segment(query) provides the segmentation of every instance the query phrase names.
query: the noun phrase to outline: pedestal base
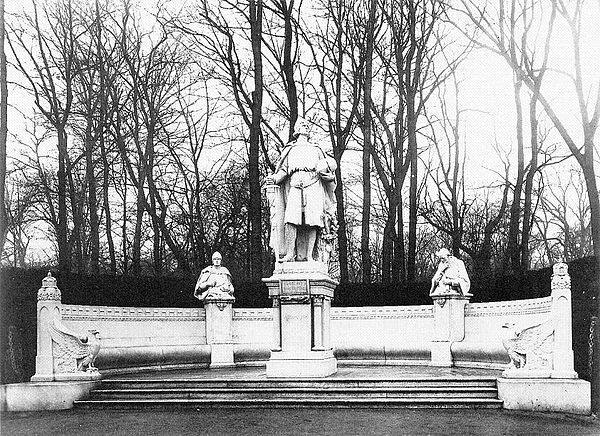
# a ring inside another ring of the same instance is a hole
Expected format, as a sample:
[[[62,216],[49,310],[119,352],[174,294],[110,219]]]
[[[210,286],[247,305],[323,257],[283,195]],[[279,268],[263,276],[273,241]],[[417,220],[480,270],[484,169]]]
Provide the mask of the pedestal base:
[[[333,355],[333,351],[328,351],[313,352],[302,357],[297,354],[273,351],[266,367],[266,374],[268,378],[288,378],[301,377],[305,378],[318,377],[325,377],[337,373],[337,360]]]
[[[453,367],[453,361],[451,351],[451,342],[447,341],[435,341],[431,343],[431,357],[430,366],[443,367]]]
[[[267,377],[325,377],[337,372],[337,361],[334,357],[330,339],[330,310],[336,282],[329,277],[326,264],[319,262],[284,262],[277,265],[272,277],[263,279],[269,289],[269,295],[273,302],[273,340],[271,356],[267,364]]]
[[[591,395],[589,382],[577,379],[522,378],[509,378],[501,377],[497,379],[498,395],[503,402],[506,409],[535,411],[547,411],[589,415],[591,411]]]
[[[211,344],[211,359],[210,368],[216,368],[231,367],[235,366],[234,359],[233,344]]]

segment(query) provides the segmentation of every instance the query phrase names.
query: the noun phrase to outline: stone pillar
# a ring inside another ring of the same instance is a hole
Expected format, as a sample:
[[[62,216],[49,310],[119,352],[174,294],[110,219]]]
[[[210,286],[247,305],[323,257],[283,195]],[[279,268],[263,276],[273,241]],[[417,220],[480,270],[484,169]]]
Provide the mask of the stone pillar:
[[[207,344],[211,346],[211,368],[234,366],[232,320],[233,322],[233,307],[234,297],[226,294],[215,296],[209,296],[204,301],[206,325],[206,332]]]
[[[269,295],[273,302],[273,321],[274,341],[270,359],[267,364],[267,377],[324,377],[337,372],[337,363],[330,342],[330,306],[337,283],[329,277],[325,263],[309,261],[307,262],[290,262],[278,263],[272,277],[263,279],[269,289]]]
[[[565,263],[558,263],[553,266],[553,273],[551,281],[552,313],[554,328],[553,363],[553,367],[551,373],[551,378],[577,378],[577,374],[574,370],[574,358],[572,346],[572,324],[571,281],[568,272],[568,265]]]
[[[431,345],[431,359],[430,366],[450,367],[454,364],[451,352],[451,346],[453,342],[459,342],[463,340],[465,335],[465,307],[468,303],[472,294],[444,294],[440,295],[432,295],[434,314],[434,338]]]
[[[34,382],[45,381],[54,381],[54,365],[52,345],[52,338],[50,332],[49,325],[56,319],[61,320],[61,293],[57,286],[56,280],[49,271],[48,274],[42,281],[42,287],[38,290],[37,297],[37,342],[36,371],[34,376],[30,380]]]

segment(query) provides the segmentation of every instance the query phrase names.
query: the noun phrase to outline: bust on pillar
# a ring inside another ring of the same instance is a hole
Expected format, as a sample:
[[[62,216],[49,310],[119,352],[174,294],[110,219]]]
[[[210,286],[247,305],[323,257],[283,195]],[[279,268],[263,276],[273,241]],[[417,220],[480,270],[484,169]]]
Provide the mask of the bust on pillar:
[[[463,261],[451,255],[447,249],[443,248],[435,253],[440,263],[432,279],[430,294],[434,302],[434,337],[431,350],[431,366],[453,366],[453,359],[451,353],[451,343],[464,340],[465,331],[464,320],[464,312],[472,294],[469,293],[470,287],[470,281]]]
[[[317,145],[310,142],[308,123],[299,117],[295,127],[293,138],[284,150],[273,174],[267,178],[267,197],[269,201],[271,225],[271,246],[275,252],[276,264],[272,277],[263,279],[269,290],[269,296],[273,302],[273,343],[270,359],[267,364],[267,377],[324,377],[337,372],[337,364],[330,341],[330,309],[336,283],[328,274],[328,264],[336,231],[335,171],[337,163]]]
[[[207,344],[211,346],[211,362],[210,367],[223,367],[234,366],[233,343],[232,325],[233,311],[232,305],[235,300],[233,296],[234,288],[232,284],[231,275],[227,268],[221,265],[222,257],[219,252],[215,252],[212,257],[212,265],[203,269],[196,284],[194,295],[204,303],[206,322],[206,332]]]

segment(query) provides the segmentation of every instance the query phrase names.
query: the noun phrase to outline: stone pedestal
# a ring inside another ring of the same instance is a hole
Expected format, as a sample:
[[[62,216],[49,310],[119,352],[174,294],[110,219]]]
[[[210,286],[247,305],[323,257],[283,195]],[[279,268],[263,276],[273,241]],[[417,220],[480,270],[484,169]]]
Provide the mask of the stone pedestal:
[[[270,359],[267,364],[267,377],[324,377],[337,372],[337,361],[334,357],[330,339],[330,321],[331,303],[337,283],[328,275],[326,265],[320,262],[309,261],[278,263],[272,277],[263,279],[269,290],[269,296],[273,302],[273,343]]]
[[[206,332],[207,344],[211,346],[211,360],[210,367],[213,368],[234,366],[233,339],[232,329],[233,311],[232,305],[235,300],[232,296],[224,294],[220,296],[209,296],[204,301],[206,324]]]
[[[432,295],[434,312],[434,338],[431,345],[431,366],[449,367],[453,366],[453,361],[451,353],[451,346],[453,342],[459,342],[463,340],[465,335],[464,314],[466,305],[469,301],[472,294],[444,294],[440,295]]]

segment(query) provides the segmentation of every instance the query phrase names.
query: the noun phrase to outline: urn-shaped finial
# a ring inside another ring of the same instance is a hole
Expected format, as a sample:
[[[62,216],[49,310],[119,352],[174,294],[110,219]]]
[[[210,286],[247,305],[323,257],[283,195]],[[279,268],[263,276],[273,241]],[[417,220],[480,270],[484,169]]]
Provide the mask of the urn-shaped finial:
[[[43,300],[61,300],[61,293],[57,286],[56,278],[53,277],[50,271],[49,271],[47,276],[42,280],[42,287],[38,291],[37,297],[38,301]]]

